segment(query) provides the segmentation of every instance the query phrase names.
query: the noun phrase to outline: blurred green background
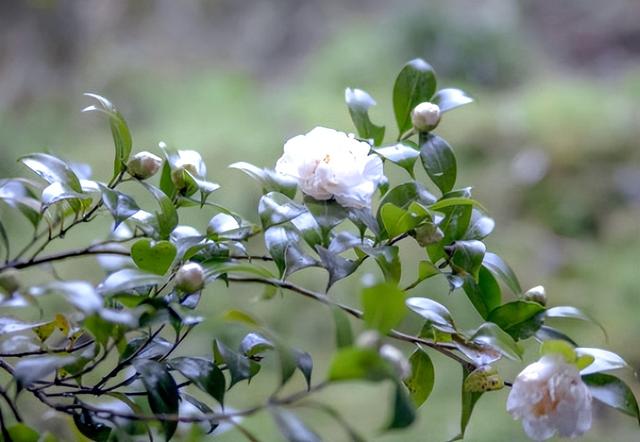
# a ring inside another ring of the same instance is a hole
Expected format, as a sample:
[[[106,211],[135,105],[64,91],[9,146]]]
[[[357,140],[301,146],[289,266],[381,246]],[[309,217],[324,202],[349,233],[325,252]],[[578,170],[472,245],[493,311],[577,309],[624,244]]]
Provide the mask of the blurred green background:
[[[459,185],[474,185],[476,196],[496,218],[497,228],[488,245],[508,260],[526,287],[545,284],[551,305],[575,304],[599,319],[609,331],[609,343],[591,325],[566,323],[561,326],[585,346],[605,346],[623,355],[633,368],[620,374],[640,393],[634,374],[640,363],[640,170],[640,3],[635,0],[571,0],[329,1],[267,0],[243,3],[231,0],[85,1],[30,0],[0,4],[0,178],[23,173],[15,158],[28,152],[46,150],[92,166],[95,179],[108,179],[112,160],[111,139],[103,119],[78,112],[89,102],[81,93],[94,91],[111,99],[127,118],[134,136],[134,150],[154,150],[161,139],[176,147],[202,151],[209,168],[209,178],[224,186],[212,198],[255,220],[259,189],[249,178],[225,166],[236,161],[248,161],[260,166],[273,166],[286,139],[319,125],[353,131],[343,100],[344,87],[365,88],[378,102],[371,119],[387,124],[388,141],[395,135],[391,105],[391,84],[403,63],[418,56],[427,59],[437,70],[440,86],[460,86],[478,99],[476,103],[447,115],[438,130],[457,151],[460,172]],[[209,355],[213,336],[239,339],[243,327],[222,323],[219,315],[231,306],[250,310],[289,342],[313,353],[317,380],[321,379],[333,348],[333,328],[328,310],[287,293],[268,301],[257,301],[257,287],[228,290],[220,283],[208,288],[200,308],[208,318],[182,352]],[[436,387],[415,425],[405,431],[381,434],[391,390],[383,384],[347,384],[334,387],[317,396],[338,408],[371,441],[442,441],[456,434],[459,418],[459,367],[435,354]],[[507,390],[485,395],[478,404],[467,433],[469,441],[525,441],[520,425],[504,412]],[[638,425],[630,418],[597,406],[594,428],[583,440],[639,441]],[[233,408],[255,403],[274,389],[275,373],[259,377],[252,389],[237,386],[228,397]],[[302,418],[328,441],[347,440],[337,423],[317,411],[300,409]],[[464,293],[448,294],[445,284],[420,285],[413,293],[435,297],[456,312],[470,310]],[[56,267],[64,278],[94,277],[96,283],[103,275],[94,260],[76,261]],[[246,427],[264,441],[281,440],[267,413],[245,420]],[[103,235],[94,227],[76,229],[62,245],[81,244],[106,235],[109,223],[105,216]],[[332,296],[357,305],[357,276],[332,288]],[[13,241],[27,241],[27,224],[2,208],[0,214],[13,230]],[[203,229],[214,211],[188,209],[182,222]],[[319,289],[326,277],[318,270],[304,270],[293,279]],[[409,283],[421,251],[411,247],[402,256]],[[49,418],[48,427],[59,426],[59,420],[33,413],[33,422]],[[221,441],[243,440],[232,430],[219,436]],[[518,366],[504,364],[507,379],[517,374]],[[461,322],[471,328],[479,318],[469,315]],[[389,166],[392,179],[407,179]],[[408,320],[405,328],[415,331],[418,324]],[[526,359],[536,358],[532,345]],[[302,386],[299,378],[290,389]]]

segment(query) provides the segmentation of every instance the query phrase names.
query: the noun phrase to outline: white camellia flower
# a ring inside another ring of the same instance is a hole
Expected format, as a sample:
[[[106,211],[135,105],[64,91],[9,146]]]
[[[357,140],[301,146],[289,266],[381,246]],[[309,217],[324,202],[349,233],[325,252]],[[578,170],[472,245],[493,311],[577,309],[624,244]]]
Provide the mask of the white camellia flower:
[[[576,367],[566,362],[561,355],[545,355],[538,361],[526,367],[516,378],[507,400],[507,411],[516,419],[522,419],[523,428],[527,435],[534,440],[545,440],[557,435],[563,437],[578,437],[590,429],[592,421],[592,397],[588,387],[584,384]]]
[[[302,192],[318,200],[327,200],[334,197],[339,204],[345,207],[356,208],[370,207],[372,197],[383,175],[382,160],[376,155],[370,153],[370,145],[342,132],[322,127],[316,127],[305,135],[296,136],[285,143],[283,156],[278,160],[275,168],[276,172],[296,178]]]

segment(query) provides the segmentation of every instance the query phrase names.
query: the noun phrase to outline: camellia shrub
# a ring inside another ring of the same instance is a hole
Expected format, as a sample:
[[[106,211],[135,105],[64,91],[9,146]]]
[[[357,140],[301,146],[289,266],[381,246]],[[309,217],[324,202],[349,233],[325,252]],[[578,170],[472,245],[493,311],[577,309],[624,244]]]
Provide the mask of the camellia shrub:
[[[96,103],[84,110],[103,114],[110,127],[115,149],[113,169],[96,177],[88,176],[86,169],[50,154],[34,153],[19,158],[29,176],[0,180],[0,200],[33,228],[31,239],[17,238],[5,218],[0,224],[0,241],[5,255],[0,266],[1,308],[0,367],[6,382],[0,388],[0,424],[3,441],[54,441],[56,436],[31,427],[30,405],[65,418],[70,432],[98,441],[173,438],[179,426],[190,424],[190,438],[232,427],[249,440],[261,440],[242,425],[242,418],[259,413],[270,413],[286,441],[319,441],[321,437],[295,414],[296,407],[310,407],[336,421],[354,441],[363,440],[345,418],[326,402],[308,401],[319,390],[348,380],[392,385],[390,417],[379,425],[388,430],[410,427],[433,389],[436,369],[430,356],[436,352],[460,364],[461,383],[450,390],[461,400],[460,439],[481,396],[510,387],[505,407],[532,440],[583,435],[591,428],[594,399],[638,419],[638,405],[629,387],[609,372],[627,366],[621,357],[604,349],[577,346],[571,337],[548,324],[548,318],[592,319],[575,307],[550,305],[542,285],[524,291],[512,269],[483,242],[496,225],[468,188],[456,187],[457,163],[453,148],[434,132],[450,111],[473,100],[459,89],[437,89],[435,73],[427,62],[416,58],[401,69],[393,88],[393,105],[398,133],[392,142],[385,127],[372,122],[367,112],[375,100],[361,89],[346,89],[346,103],[356,131],[355,135],[320,126],[285,142],[283,155],[267,169],[243,162],[230,165],[257,181],[263,192],[255,213],[239,214],[214,202],[218,184],[208,181],[206,165],[197,151],[173,149],[161,142],[158,151],[133,153],[132,137],[125,119],[105,97],[87,94]],[[197,312],[210,283],[215,280],[261,293],[265,303],[280,291],[302,297],[327,313],[317,321],[334,320],[336,335],[315,338],[337,343],[327,372],[312,374],[313,352],[290,347],[287,337],[271,331],[266,323],[243,309],[225,312],[226,321],[243,323],[248,332],[238,345],[214,335],[194,356],[176,356],[203,318]],[[259,375],[266,357],[276,360],[280,378],[268,399],[244,408],[226,402],[226,391]],[[419,286],[431,277],[446,280],[452,297],[466,297],[466,306],[478,320],[471,330],[457,326],[458,312],[422,294]],[[96,257],[106,273],[81,280],[60,280],[51,263]],[[330,288],[339,280],[355,277],[364,261],[375,262],[381,272],[358,278],[361,288],[351,306],[337,301]],[[78,226],[101,217],[112,217],[112,229],[95,233],[95,242],[72,250],[61,247]],[[290,280],[291,275],[312,266],[327,273],[326,291],[315,291]],[[206,227],[187,225],[182,209],[196,206],[215,213]],[[522,340],[539,342],[540,360],[524,367]],[[515,379],[504,379],[495,363],[503,358],[522,367]],[[399,251],[405,245],[423,251],[419,262],[401,262]],[[282,390],[297,371],[306,379],[306,388],[290,393]],[[33,283],[27,272],[40,266],[49,271],[50,281]],[[401,182],[390,182],[384,175],[392,167],[405,177]],[[135,197],[122,189],[124,182],[139,187]],[[409,330],[407,317],[422,321],[419,329]],[[408,266],[417,277],[409,282],[402,278]],[[413,345],[411,354],[404,354],[395,344]],[[415,168],[423,168],[428,179],[416,179]],[[360,321],[362,332],[354,334],[353,323]]]

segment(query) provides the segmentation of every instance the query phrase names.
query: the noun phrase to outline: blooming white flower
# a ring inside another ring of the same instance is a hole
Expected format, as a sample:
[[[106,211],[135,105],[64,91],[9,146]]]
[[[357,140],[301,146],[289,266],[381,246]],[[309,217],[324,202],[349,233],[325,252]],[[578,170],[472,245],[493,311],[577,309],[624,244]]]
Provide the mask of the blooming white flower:
[[[299,135],[287,141],[284,146],[284,154],[277,162],[275,170],[279,173],[295,178],[302,192],[318,200],[327,200],[334,197],[338,203],[345,207],[356,208],[370,207],[372,197],[383,175],[382,161],[377,155],[371,154],[369,144],[356,140],[352,135],[322,127],[316,127],[305,135]]]
[[[578,437],[590,429],[592,421],[592,397],[588,387],[584,384],[576,367],[566,362],[561,355],[545,355],[538,361],[526,367],[516,378],[507,400],[507,411],[516,419],[522,419],[523,428],[527,435],[534,440],[546,440],[557,434],[562,437]]]

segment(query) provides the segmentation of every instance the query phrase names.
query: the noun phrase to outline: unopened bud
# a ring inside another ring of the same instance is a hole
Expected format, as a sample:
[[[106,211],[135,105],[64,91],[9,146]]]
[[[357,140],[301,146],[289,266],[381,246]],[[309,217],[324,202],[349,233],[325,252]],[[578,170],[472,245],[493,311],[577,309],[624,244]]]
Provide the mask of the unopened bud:
[[[439,124],[441,115],[439,106],[430,102],[422,102],[415,107],[412,112],[411,115],[413,126],[420,132],[427,132],[433,130]]]
[[[162,159],[156,155],[146,151],[138,153],[131,158],[127,165],[127,170],[130,175],[141,180],[146,179],[156,174],[162,165]]]
[[[356,346],[363,348],[378,350],[380,348],[382,341],[380,334],[376,331],[371,330],[367,330],[362,333],[357,337],[356,342]]]
[[[427,223],[421,226],[420,226],[415,229],[415,236],[416,240],[420,246],[425,247],[431,244],[438,243],[444,238],[444,234],[439,227],[432,223]]]
[[[193,262],[188,262],[180,267],[176,274],[175,279],[176,288],[187,293],[192,293],[202,289],[204,287],[205,277],[204,270],[200,264]]]
[[[524,300],[529,301],[535,302],[543,306],[545,306],[547,303],[546,291],[544,287],[540,285],[532,288],[525,292],[523,296]]]
[[[402,352],[397,348],[389,344],[385,344],[380,347],[379,353],[381,357],[389,362],[393,367],[397,374],[399,378],[404,379],[411,375],[411,366],[408,360]]]
[[[479,367],[470,373],[465,380],[463,387],[466,392],[482,392],[498,390],[504,387],[504,382],[503,380],[495,368],[488,365],[484,365]]]
[[[16,291],[20,288],[20,284],[17,277],[18,272],[14,269],[8,269],[0,273],[0,291],[2,291],[9,295],[13,294]]]

